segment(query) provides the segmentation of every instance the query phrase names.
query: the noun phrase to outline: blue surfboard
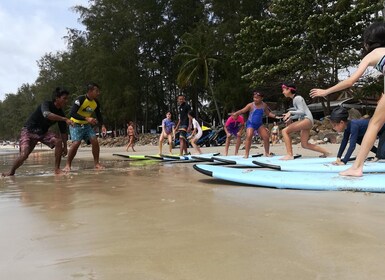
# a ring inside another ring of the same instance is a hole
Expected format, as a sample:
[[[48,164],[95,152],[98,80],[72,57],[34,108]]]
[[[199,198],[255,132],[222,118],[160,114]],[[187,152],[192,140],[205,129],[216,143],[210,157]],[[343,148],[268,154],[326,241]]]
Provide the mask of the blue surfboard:
[[[257,154],[249,156],[249,158],[245,158],[242,156],[217,156],[213,157],[213,160],[229,164],[247,166],[252,167],[256,167],[256,164],[253,163],[253,161],[258,161],[265,162],[263,161],[272,162],[270,163],[277,162],[280,158],[284,157],[281,155],[277,155],[269,157],[263,156],[263,154]],[[296,155],[295,158],[301,157],[301,155]]]
[[[205,164],[195,164],[194,169],[204,174],[218,179],[255,186],[276,188],[283,189],[321,190],[350,191],[377,192],[385,192],[385,173],[380,173],[366,174],[362,177],[354,177],[340,176],[336,173],[301,172],[292,172],[257,169],[237,169],[221,166],[217,166]]]
[[[327,172],[337,173],[345,170],[352,166],[352,163],[350,162],[345,165],[336,165],[332,164],[333,161],[326,162],[324,163],[308,161],[302,162],[299,160],[295,162],[289,161],[282,162],[276,165],[272,164],[265,164],[254,160],[253,163],[263,167],[284,171],[305,172],[316,172],[329,173]],[[363,168],[363,173],[385,172],[385,162],[365,162]]]

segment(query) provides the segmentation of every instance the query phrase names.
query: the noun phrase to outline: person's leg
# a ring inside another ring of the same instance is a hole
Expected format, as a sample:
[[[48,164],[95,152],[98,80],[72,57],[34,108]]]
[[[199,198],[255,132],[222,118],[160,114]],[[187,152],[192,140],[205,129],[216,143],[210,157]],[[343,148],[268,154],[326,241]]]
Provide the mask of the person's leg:
[[[303,148],[318,152],[323,154],[324,158],[330,155],[330,152],[329,152],[325,149],[317,145],[312,144],[308,142],[310,137],[310,130],[312,126],[311,120],[305,119],[300,121],[299,120],[297,128],[301,130],[300,134],[301,142],[302,149]]]
[[[73,141],[68,152],[68,154],[66,164],[63,170],[65,172],[69,172],[71,169],[72,162],[74,158],[76,155],[78,149],[81,143],[81,141]]]
[[[231,136],[226,136],[225,147],[225,156],[229,155],[228,154],[229,147],[231,138]]]
[[[100,151],[100,147],[98,141],[96,137],[91,137],[90,140],[92,147],[92,153],[94,161],[94,165],[95,169],[103,169],[104,167],[100,164],[99,159]]]
[[[262,125],[258,128],[258,133],[263,141],[264,144],[264,148],[265,156],[270,156],[269,148],[270,144],[270,136],[268,130],[264,127],[266,126]]]
[[[171,156],[172,153],[172,147],[173,149],[172,140],[172,135],[170,134],[167,136],[168,138],[169,152]]]
[[[163,141],[164,139],[163,132],[162,132],[159,138],[159,155],[162,154]]]
[[[134,150],[135,142],[135,135],[131,136],[132,139],[131,140],[132,145],[131,146],[133,152],[136,152],[135,148]]]
[[[17,158],[15,159],[9,172],[5,173],[2,173],[2,176],[12,176],[14,175],[16,170],[22,165],[34,148],[37,143],[37,139],[33,139],[34,135],[29,133],[27,129],[23,128],[20,135],[19,146],[19,154]]]
[[[340,175],[345,176],[350,176],[359,177],[363,175],[363,165],[369,152],[375,141],[378,133],[384,124],[385,122],[385,99],[384,94],[379,101],[373,116],[370,121],[361,146],[356,158],[352,166],[348,169],[344,171],[339,173]]]
[[[241,136],[238,136],[237,134],[236,138],[235,153],[235,155],[238,155],[238,153],[241,143]]]
[[[55,163],[54,170],[55,174],[61,174],[62,172],[60,168],[61,160],[62,155],[63,157],[63,144],[62,140],[58,137],[56,137],[54,141],[55,149],[54,153],[55,155]]]
[[[195,138],[195,136],[192,140],[191,138],[191,143],[194,148],[198,153],[199,154],[201,154],[201,151],[198,145],[197,146],[197,142],[199,138]]]
[[[286,127],[282,130],[282,137],[285,145],[286,151],[286,155],[283,157],[279,159],[283,160],[290,160],[294,159],[293,151],[292,146],[292,140],[290,136],[290,133],[296,131],[295,128],[295,123],[292,123]]]
[[[247,128],[246,132],[245,149],[245,153],[244,158],[248,158],[249,157],[249,153],[250,151],[252,138],[254,134],[254,128],[250,127],[248,128]]]
[[[379,159],[385,159],[385,132],[383,132],[382,134],[381,132],[379,139],[378,148],[376,152],[376,157]]]

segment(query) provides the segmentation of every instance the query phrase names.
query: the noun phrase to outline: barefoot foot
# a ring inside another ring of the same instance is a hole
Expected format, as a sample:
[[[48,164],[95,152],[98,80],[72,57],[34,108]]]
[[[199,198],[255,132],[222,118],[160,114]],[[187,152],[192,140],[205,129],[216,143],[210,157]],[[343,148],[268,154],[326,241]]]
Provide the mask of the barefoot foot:
[[[290,160],[294,160],[294,156],[288,155],[287,155],[283,157],[278,160],[286,160],[284,161]]]
[[[95,163],[95,168],[96,170],[100,170],[105,169],[105,167],[99,163],[97,163],[96,165]]]
[[[364,176],[363,175],[362,169],[358,168],[354,168],[352,167],[348,169],[339,173],[339,175],[344,176],[360,177]]]

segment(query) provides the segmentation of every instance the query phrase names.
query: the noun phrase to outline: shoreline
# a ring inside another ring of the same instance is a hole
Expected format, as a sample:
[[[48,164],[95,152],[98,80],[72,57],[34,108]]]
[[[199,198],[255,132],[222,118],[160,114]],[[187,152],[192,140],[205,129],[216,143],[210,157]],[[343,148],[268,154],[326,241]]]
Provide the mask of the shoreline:
[[[106,146],[100,146],[100,159],[101,161],[105,160],[118,159],[112,155],[116,153],[130,155],[149,155],[158,154],[158,145],[135,145],[136,152],[129,151],[125,152],[125,146],[114,146],[110,147]],[[293,150],[294,154],[299,154],[303,157],[318,157],[320,154],[316,152],[302,148],[300,144],[293,144]],[[91,146],[80,146],[74,159],[92,159],[92,153]],[[219,146],[201,147],[202,153],[215,153],[220,152],[223,156],[225,147],[225,145]],[[340,144],[327,143],[319,145],[325,148],[331,153],[329,157],[336,157]],[[280,143],[275,145],[270,145],[270,152],[271,152],[277,155],[285,155],[286,151],[284,143]],[[12,145],[7,145],[5,146],[0,146],[0,154],[17,154],[20,150]],[[263,153],[264,149],[262,144],[252,144],[250,154]],[[54,152],[45,145],[40,146],[35,148],[34,152]],[[230,145],[229,150],[229,156],[234,154],[234,145]],[[168,153],[168,146],[166,143],[163,147],[163,152]],[[192,154],[198,154],[192,147],[187,150]],[[173,148],[173,153],[179,153],[179,147]],[[239,155],[244,155],[244,149],[239,149]],[[360,147],[357,147],[352,155],[355,156]],[[369,156],[372,156],[370,152]]]

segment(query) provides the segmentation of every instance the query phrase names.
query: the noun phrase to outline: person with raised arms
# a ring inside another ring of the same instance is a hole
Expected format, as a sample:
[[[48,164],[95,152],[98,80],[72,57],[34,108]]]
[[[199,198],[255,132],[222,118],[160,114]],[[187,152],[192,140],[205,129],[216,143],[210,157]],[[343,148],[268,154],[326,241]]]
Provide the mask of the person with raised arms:
[[[276,118],[276,115],[272,113],[270,109],[267,105],[263,100],[264,95],[258,91],[254,90],[252,93],[253,97],[253,102],[247,104],[244,108],[233,113],[234,118],[236,118],[240,115],[248,112],[249,114],[246,124],[246,132],[245,153],[244,158],[248,158],[251,146],[252,137],[254,136],[254,131],[257,131],[263,141],[264,145],[264,152],[265,156],[271,156],[269,151],[270,145],[270,137],[269,132],[263,123],[263,116],[266,115],[272,118]]]
[[[368,67],[374,67],[383,74],[385,70],[385,22],[375,22],[365,29],[363,36],[365,55],[359,64],[355,72],[348,78],[329,88],[325,89],[315,88],[311,89],[310,94],[311,98],[320,97],[324,97],[332,93],[340,91],[350,87],[362,76]],[[368,128],[362,141],[362,145],[352,166],[339,174],[343,176],[352,176],[359,177],[363,175],[363,166],[370,150],[372,148],[378,133],[385,123],[385,99],[383,94],[378,103],[375,111],[369,123]]]

